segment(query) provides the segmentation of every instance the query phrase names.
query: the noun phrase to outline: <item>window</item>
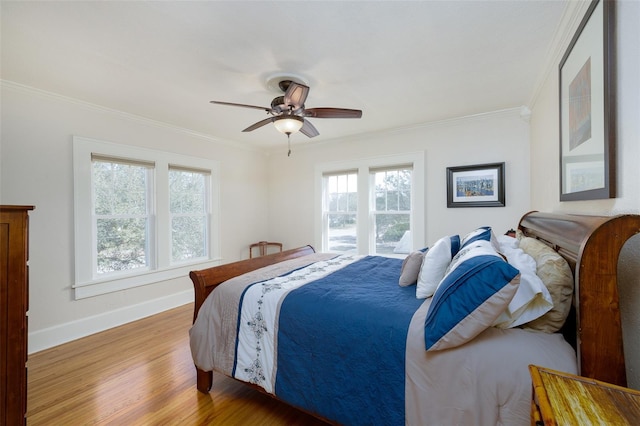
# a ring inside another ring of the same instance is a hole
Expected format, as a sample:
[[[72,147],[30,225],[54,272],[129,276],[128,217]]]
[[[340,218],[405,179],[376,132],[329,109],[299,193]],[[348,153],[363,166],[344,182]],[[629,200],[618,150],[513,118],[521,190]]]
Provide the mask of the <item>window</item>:
[[[204,259],[207,254],[207,236],[208,232],[207,219],[207,209],[208,179],[210,174],[206,171],[199,171],[170,167],[169,174],[171,229],[171,244],[172,262],[182,262],[195,259]]]
[[[412,250],[411,233],[411,210],[412,164],[391,169],[371,169],[371,188],[373,192],[371,198],[372,202],[371,211],[374,234],[372,238],[375,242],[375,254],[407,254]]]
[[[349,253],[353,253],[357,252],[357,212],[358,208],[357,189],[357,172],[352,171],[326,174],[324,180],[324,210],[323,214],[326,227],[327,242],[326,247],[330,251]]]
[[[197,264],[199,268],[214,266],[217,260],[218,248],[217,162],[170,153],[102,142],[74,136],[75,265],[76,269],[75,296],[78,299],[184,276]]]
[[[318,219],[318,239],[321,244],[316,244],[323,251],[345,253],[372,254],[392,256],[403,256],[415,249],[423,247],[424,241],[424,197],[423,193],[424,169],[424,152],[319,165],[316,170],[320,203]]]
[[[149,241],[149,231],[152,218],[151,212],[152,176],[153,164],[146,163],[127,163],[120,160],[101,157],[93,155],[92,162],[93,222],[92,227],[95,231],[95,245],[96,252],[94,270],[98,276],[124,271],[149,268],[151,256]]]

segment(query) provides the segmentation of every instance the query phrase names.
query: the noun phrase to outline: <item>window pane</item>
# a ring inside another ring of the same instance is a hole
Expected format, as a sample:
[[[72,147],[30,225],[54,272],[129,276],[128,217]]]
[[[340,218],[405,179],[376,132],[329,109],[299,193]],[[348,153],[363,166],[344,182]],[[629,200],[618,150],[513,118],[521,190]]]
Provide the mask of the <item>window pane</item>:
[[[387,210],[390,211],[397,211],[398,209],[398,191],[394,190],[391,190],[387,192]]]
[[[147,249],[146,245],[147,235],[146,218],[111,218],[107,219],[97,219],[97,270],[98,274],[134,269],[147,266]]]
[[[338,211],[338,201],[339,195],[335,193],[331,194],[329,194],[328,199],[329,197],[328,206],[328,211]]]
[[[347,211],[348,203],[348,198],[346,193],[341,193],[339,194],[338,195],[338,202],[336,211],[345,212]]]
[[[375,194],[375,204],[376,202],[375,210],[380,211],[385,211],[386,209],[386,193],[383,191],[379,191],[378,189]]]
[[[405,191],[410,191],[411,187],[411,170],[398,170],[398,184],[397,189]]]
[[[326,177],[326,207],[329,212],[357,212],[357,174],[353,173],[352,174],[332,175]]]
[[[93,180],[95,203],[94,212],[99,215],[144,215],[147,211],[147,202],[146,198],[147,184],[146,180],[147,172],[147,167],[134,165],[99,161],[93,161]]]
[[[356,222],[356,214],[328,214],[329,225],[328,230],[329,251],[332,251],[348,253],[357,253]]]
[[[174,217],[172,220],[172,259],[175,261],[183,261],[206,256],[207,252],[206,247],[206,217],[187,217]]]
[[[149,266],[148,239],[148,176],[149,168],[143,165],[96,160],[92,162],[92,171],[93,207],[96,230],[95,240],[96,256],[95,273],[99,275],[107,273],[137,269]]]
[[[411,241],[407,241],[411,234],[404,235],[410,230],[410,214],[375,214],[375,221],[376,254],[409,253],[411,246]]]
[[[208,253],[207,246],[208,237],[207,220],[207,204],[206,191],[208,174],[195,171],[172,169],[169,173],[172,253],[172,261],[177,262],[206,257]]]
[[[331,194],[336,193],[337,191],[337,176],[328,176],[327,179],[327,192]]]
[[[411,194],[410,190],[408,191],[400,191],[399,196],[399,210],[402,211],[407,211],[411,210]]]
[[[357,212],[358,200],[357,192],[350,192],[348,195],[348,211],[351,212]]]
[[[326,228],[328,231],[328,245],[327,250],[331,251],[347,253],[357,253],[357,247],[356,216],[358,205],[357,182],[357,173],[345,173],[325,177],[326,198],[325,203],[328,223]]]
[[[169,176],[171,213],[202,213],[205,209],[205,181],[206,175],[202,173],[174,170],[169,170]]]
[[[403,169],[401,170],[391,170],[379,171],[374,173],[375,189],[375,211],[411,211],[411,169]]]

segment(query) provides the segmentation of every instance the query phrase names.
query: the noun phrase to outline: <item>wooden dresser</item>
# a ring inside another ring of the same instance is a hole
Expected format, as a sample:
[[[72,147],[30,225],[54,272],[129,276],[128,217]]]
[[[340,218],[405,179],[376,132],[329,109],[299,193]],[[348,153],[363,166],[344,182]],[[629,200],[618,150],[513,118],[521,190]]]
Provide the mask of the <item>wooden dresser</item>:
[[[1,205],[0,210],[0,424],[9,426],[26,425],[27,386],[27,316],[29,296],[28,291],[28,215],[33,206],[9,206]]]
[[[546,426],[553,425],[563,426],[584,425],[602,425],[631,426],[640,425],[640,391],[630,389],[587,378],[531,365],[529,367],[533,384],[531,414],[531,426],[542,425]]]

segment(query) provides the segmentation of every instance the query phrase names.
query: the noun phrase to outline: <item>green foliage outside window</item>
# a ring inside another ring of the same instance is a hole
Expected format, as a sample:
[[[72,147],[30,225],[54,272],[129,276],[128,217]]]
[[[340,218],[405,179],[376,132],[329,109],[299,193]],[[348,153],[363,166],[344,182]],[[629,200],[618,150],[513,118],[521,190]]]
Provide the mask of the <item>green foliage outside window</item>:
[[[144,166],[111,162],[93,161],[94,214],[96,219],[97,245],[97,270],[99,274],[132,269],[147,266],[147,228],[148,224],[147,203],[147,168]]]
[[[169,174],[171,226],[172,244],[172,261],[182,261],[207,256],[207,244],[206,239],[207,231],[206,198],[205,194],[207,174],[180,170],[170,170]]]
[[[375,225],[375,233],[377,253],[391,253],[397,243],[410,228],[411,194],[411,169],[406,169],[382,171],[375,173],[375,208],[376,212]]]

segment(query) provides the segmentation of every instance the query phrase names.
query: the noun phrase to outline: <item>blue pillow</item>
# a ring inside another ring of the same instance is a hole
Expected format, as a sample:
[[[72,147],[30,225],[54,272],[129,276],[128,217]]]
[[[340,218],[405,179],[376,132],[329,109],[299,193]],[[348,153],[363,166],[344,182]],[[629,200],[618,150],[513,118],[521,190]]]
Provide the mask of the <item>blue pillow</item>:
[[[492,324],[508,306],[518,287],[520,275],[519,270],[508,264],[492,247],[490,241],[478,240],[462,248],[452,261],[444,277],[438,286],[431,302],[425,321],[425,345],[427,351],[441,350],[458,346],[471,340]]]

